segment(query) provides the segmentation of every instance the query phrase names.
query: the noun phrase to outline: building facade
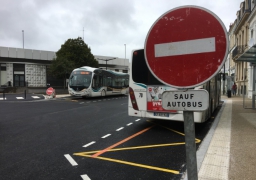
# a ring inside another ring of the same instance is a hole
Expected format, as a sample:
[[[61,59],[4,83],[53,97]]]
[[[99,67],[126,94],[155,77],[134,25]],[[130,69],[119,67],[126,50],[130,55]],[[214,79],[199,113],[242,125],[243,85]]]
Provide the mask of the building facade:
[[[254,0],[246,0],[240,3],[240,8],[237,12],[237,18],[234,23],[230,25],[229,33],[230,43],[230,74],[233,80],[237,85],[237,95],[245,95],[249,98],[252,98],[253,84],[252,79],[252,72],[253,70],[251,62],[250,64],[251,59],[248,58],[246,53],[250,50],[252,46],[251,46],[250,42],[255,33],[254,32],[253,24],[255,19],[255,14],[253,13],[255,10],[255,5]]]
[[[56,58],[56,53],[52,51],[47,51],[26,49],[5,47],[0,47],[0,86],[26,87],[46,87],[48,82],[47,75],[47,68],[50,65],[53,58]],[[99,63],[99,68],[111,70],[121,72],[128,72],[129,63],[129,59],[117,58],[119,57],[97,56],[96,54],[95,58]]]

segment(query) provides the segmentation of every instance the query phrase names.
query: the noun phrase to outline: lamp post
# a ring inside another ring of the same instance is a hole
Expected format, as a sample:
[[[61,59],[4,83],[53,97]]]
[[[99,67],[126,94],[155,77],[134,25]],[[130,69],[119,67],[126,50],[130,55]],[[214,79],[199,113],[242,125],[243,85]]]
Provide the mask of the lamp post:
[[[83,28],[83,42],[84,40],[84,26]]]
[[[125,60],[126,58],[126,44],[124,44],[125,48]]]
[[[106,61],[106,71],[107,69],[107,61],[109,61],[117,58],[106,59],[102,59],[98,58],[96,59]]]
[[[22,30],[23,43],[23,50],[24,48],[24,30]]]

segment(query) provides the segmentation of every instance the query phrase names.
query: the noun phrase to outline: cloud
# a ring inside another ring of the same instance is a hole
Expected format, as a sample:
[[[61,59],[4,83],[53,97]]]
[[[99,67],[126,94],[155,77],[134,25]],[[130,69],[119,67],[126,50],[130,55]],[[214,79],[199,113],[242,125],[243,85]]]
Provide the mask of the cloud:
[[[106,1],[100,0],[56,0],[52,1],[38,0],[25,0],[21,1],[11,0],[0,0],[0,21],[1,25],[0,32],[0,46],[22,48],[23,42],[23,37],[22,30],[24,30],[24,40],[25,48],[30,49],[56,51],[60,49],[67,39],[72,38],[82,37],[86,43],[90,46],[93,54],[105,56],[124,57],[129,58],[132,50],[138,48],[143,48],[145,39],[148,32],[153,23],[164,13],[176,7],[187,5],[194,5],[204,7],[209,9],[221,18],[228,30],[230,23],[233,23],[236,18],[236,12],[239,11],[241,0],[229,0],[225,1],[221,0],[210,1],[200,0],[185,0],[181,1],[167,0],[150,1],[146,0],[110,0]]]

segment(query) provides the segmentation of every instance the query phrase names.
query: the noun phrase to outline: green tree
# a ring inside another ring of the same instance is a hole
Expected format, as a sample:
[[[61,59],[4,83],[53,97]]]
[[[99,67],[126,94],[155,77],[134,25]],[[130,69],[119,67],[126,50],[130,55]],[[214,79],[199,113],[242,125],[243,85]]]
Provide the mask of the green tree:
[[[68,39],[61,47],[56,53],[56,57],[52,62],[50,66],[50,74],[58,78],[62,78],[66,79],[66,76],[71,73],[73,69],[84,66],[97,67],[99,67],[97,59],[96,61],[91,51],[91,50],[88,46],[88,45],[84,43],[83,39],[80,37],[76,38],[78,39]]]

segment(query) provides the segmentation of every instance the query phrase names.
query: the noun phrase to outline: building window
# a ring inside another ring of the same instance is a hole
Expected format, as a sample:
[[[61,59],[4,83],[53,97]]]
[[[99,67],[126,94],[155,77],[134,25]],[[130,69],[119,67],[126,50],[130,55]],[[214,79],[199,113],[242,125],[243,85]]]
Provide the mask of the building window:
[[[1,67],[0,71],[6,71],[6,64],[1,64],[0,69]]]

